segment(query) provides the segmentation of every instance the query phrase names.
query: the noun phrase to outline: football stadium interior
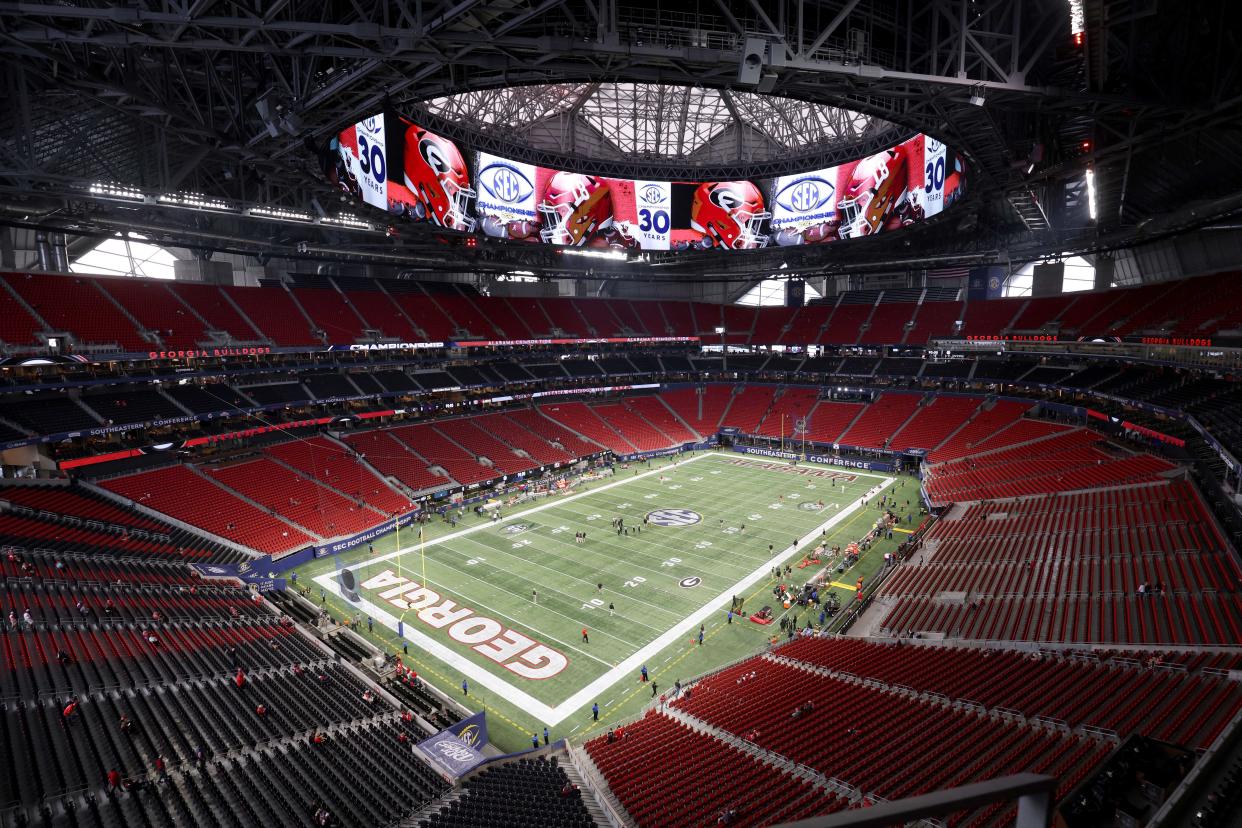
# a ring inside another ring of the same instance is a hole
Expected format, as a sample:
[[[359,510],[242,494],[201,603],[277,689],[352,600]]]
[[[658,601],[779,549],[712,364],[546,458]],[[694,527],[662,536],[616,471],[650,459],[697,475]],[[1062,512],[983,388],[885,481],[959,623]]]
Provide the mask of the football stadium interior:
[[[1242,824],[1242,19],[1226,0],[249,0],[0,2],[0,828],[96,826],[337,826],[341,828],[662,828],[775,825],[952,828],[1236,828]]]

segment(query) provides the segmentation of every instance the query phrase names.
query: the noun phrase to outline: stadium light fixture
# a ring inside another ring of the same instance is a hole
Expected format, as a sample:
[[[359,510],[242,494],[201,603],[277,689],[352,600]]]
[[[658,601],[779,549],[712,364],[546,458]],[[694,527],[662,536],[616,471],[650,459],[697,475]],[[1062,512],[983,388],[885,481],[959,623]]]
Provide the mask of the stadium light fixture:
[[[602,251],[592,250],[582,250],[567,248],[560,251],[567,255],[614,260],[626,260],[627,256],[624,252],[615,250]]]
[[[1089,214],[1090,219],[1094,221],[1097,217],[1097,208],[1095,178],[1093,168],[1086,169],[1086,183],[1088,200]]]
[[[328,225],[369,230],[375,229],[372,224],[356,216],[348,214],[339,214],[335,216],[326,216],[319,219],[318,223]]]
[[[267,207],[257,206],[248,210],[246,214],[252,217],[301,222],[311,222],[314,218],[308,213],[281,207]]]
[[[168,193],[159,195],[156,199],[158,203],[166,206],[222,212],[236,212],[236,208],[223,200],[195,193]]]
[[[134,188],[123,185],[104,182],[96,182],[89,186],[90,194],[107,198],[121,199],[135,201],[145,201],[145,194]]]
[[[1085,12],[1083,0],[1068,0],[1070,23],[1070,29],[1073,40],[1075,46],[1080,46],[1084,43],[1085,21]]]

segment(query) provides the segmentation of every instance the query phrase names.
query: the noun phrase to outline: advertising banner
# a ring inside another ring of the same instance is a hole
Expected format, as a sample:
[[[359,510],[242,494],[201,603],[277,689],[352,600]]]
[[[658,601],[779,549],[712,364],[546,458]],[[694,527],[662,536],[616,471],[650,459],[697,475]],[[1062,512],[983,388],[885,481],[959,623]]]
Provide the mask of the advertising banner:
[[[433,764],[455,780],[483,762],[486,758],[481,751],[487,742],[485,712],[480,712],[418,744],[417,749]]]
[[[895,471],[895,464],[883,461],[845,458],[815,453],[807,453],[804,458],[811,462],[826,465],[867,471],[890,472]],[[765,448],[756,446],[733,446],[734,452],[790,460],[800,460],[804,457],[800,452]]]
[[[401,527],[406,526],[417,518],[418,512],[415,511],[402,515],[347,538],[321,545],[315,546],[314,557],[319,558],[340,553],[361,545]]]

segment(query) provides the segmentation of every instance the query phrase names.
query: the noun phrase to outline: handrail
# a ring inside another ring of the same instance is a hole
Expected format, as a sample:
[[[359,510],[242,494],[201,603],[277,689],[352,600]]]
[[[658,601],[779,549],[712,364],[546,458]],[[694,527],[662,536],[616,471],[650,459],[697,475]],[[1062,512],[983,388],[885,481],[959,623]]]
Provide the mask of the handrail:
[[[873,806],[784,824],[781,828],[883,828],[985,806],[995,802],[1018,799],[1018,810],[1015,828],[1047,828],[1051,821],[1053,799],[1057,782],[1055,777],[1029,773],[1022,773],[890,802],[879,802]]]
[[[615,828],[624,828],[635,824],[608,785],[589,756],[582,757],[574,747],[567,742],[566,748],[571,763],[580,776],[590,789],[597,804],[599,804]]]

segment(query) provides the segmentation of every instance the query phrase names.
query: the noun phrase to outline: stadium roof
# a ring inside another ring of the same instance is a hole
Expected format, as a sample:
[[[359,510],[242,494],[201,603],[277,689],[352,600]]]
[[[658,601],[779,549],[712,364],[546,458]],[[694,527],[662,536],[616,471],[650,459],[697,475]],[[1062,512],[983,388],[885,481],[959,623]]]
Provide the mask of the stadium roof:
[[[350,210],[324,178],[320,151],[341,127],[386,107],[409,114],[439,108],[443,122],[485,139],[474,148],[547,166],[563,165],[565,157],[601,159],[600,174],[633,177],[776,175],[855,157],[894,131],[931,133],[964,155],[973,181],[950,229],[928,227],[903,233],[902,250],[885,244],[836,245],[790,267],[851,270],[1005,261],[1117,249],[1164,237],[1242,213],[1242,58],[1231,5],[997,0],[712,2],[681,5],[638,0],[598,3],[581,0],[428,0],[420,4],[356,0],[251,5],[204,0],[184,6],[0,2],[0,62],[8,105],[0,113],[0,219],[101,237],[132,228],[163,244],[266,255],[295,255],[305,245],[393,265],[525,269],[544,273],[574,270],[555,251],[485,245],[444,256],[452,241],[424,226],[385,239],[304,219]],[[240,206],[232,218],[165,206],[159,195],[189,192]],[[714,262],[711,267],[771,272],[775,251]],[[122,205],[90,190],[99,181],[141,191]],[[659,274],[699,278],[705,269],[701,258],[685,265],[661,261]],[[297,214],[282,226],[250,219],[254,204]],[[1082,32],[1070,30],[1074,6],[1085,13]],[[1087,199],[1084,172],[1093,169],[1094,199]]]
[[[715,164],[768,162],[795,153],[855,146],[865,137],[892,129],[889,121],[845,108],[747,91],[652,83],[607,82],[543,84],[471,91],[434,98],[423,103],[419,109],[482,132],[506,132],[512,140],[559,152],[574,148],[580,157],[609,160],[656,159],[684,159]]]

